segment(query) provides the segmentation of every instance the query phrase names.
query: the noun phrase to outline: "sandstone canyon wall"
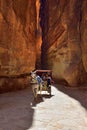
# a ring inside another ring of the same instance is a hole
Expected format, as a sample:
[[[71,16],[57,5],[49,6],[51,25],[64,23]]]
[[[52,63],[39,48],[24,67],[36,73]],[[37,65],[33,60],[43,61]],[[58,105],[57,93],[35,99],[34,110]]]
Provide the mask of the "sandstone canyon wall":
[[[34,0],[1,0],[0,3],[0,90],[2,91],[10,89],[14,89],[17,87],[21,88],[26,86],[25,85],[29,82],[27,78],[22,78],[19,76],[21,78],[10,78],[16,76],[17,76],[24,73],[28,73],[32,70],[35,69],[36,53],[36,46],[35,42],[36,38],[35,39],[36,27],[36,1]]]
[[[73,86],[77,86],[78,84],[85,83],[87,79],[87,0],[1,0],[0,3],[0,92],[18,88],[23,88],[29,84],[29,78],[21,74],[26,74],[37,67],[45,69],[52,69],[54,78],[58,81],[65,81],[68,85]],[[39,12],[39,7],[40,9],[40,15]],[[42,46],[40,45],[42,41]]]
[[[42,5],[41,6],[41,12],[40,16],[42,20],[41,21],[42,33],[43,31],[42,37],[43,41],[42,46],[42,67],[46,69],[52,69],[53,71],[53,76],[58,80],[63,80],[67,82],[70,86],[77,86],[77,84],[79,84],[84,83],[87,79],[87,34],[87,0],[41,0]]]

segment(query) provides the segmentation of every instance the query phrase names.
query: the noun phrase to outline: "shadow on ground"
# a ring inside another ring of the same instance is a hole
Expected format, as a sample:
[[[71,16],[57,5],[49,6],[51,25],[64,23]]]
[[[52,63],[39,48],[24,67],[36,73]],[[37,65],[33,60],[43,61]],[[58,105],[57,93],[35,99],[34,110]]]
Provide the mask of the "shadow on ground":
[[[75,88],[73,88],[65,86],[59,85],[55,85],[58,90],[62,92],[75,99],[79,101],[83,107],[87,109],[87,87],[85,88],[80,87],[79,89],[79,87]]]
[[[33,106],[36,107],[37,104],[41,102],[44,102],[43,97],[48,98],[52,98],[48,95],[42,95],[41,98],[39,94],[39,96],[37,100],[38,101],[34,100],[33,94],[32,96],[32,92],[30,88],[27,88],[27,89],[15,92],[7,92],[9,93],[0,94],[0,130],[2,129],[3,130],[26,130],[30,129],[33,125],[34,111],[35,113]]]
[[[54,95],[45,94],[41,94],[41,96],[39,93],[37,99],[34,99],[32,102],[32,106],[36,106],[38,104],[42,102],[44,102],[44,97],[46,99],[47,98],[48,99],[54,96]]]
[[[13,92],[2,94],[0,96],[0,129],[9,130],[25,130],[29,129],[32,125],[34,113],[34,109],[31,107],[31,103],[33,99],[33,97],[31,91],[28,89],[24,90],[18,91],[17,92]]]

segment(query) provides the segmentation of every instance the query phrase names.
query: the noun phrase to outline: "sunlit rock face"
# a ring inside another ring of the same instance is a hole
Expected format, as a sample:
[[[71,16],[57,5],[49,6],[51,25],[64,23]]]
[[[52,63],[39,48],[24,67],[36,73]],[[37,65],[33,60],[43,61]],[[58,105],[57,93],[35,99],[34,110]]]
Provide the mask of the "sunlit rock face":
[[[0,3],[0,76],[5,76],[18,75],[28,72],[29,72],[35,68],[36,54],[35,48],[36,44],[35,45],[36,21],[36,1],[34,0],[1,0]],[[0,89],[3,86],[8,87],[6,86],[10,86],[10,87],[16,84],[17,87],[19,83],[20,88],[24,83],[24,79],[12,79],[10,80],[3,78],[1,79],[0,80]]]
[[[86,78],[87,66],[87,1],[85,0],[59,0],[41,0],[42,4],[41,9],[41,13],[40,15],[43,20],[41,23],[43,33],[42,56],[42,67],[45,69],[52,69],[53,71],[53,76],[58,80],[63,80],[67,82],[70,86],[76,86],[77,84],[85,82],[87,77]]]
[[[36,69],[40,69],[41,67],[41,51],[42,37],[42,32],[40,24],[40,16],[39,18],[40,13],[40,9],[41,3],[40,5],[40,0],[36,0],[36,7],[37,21],[37,25],[36,38]]]

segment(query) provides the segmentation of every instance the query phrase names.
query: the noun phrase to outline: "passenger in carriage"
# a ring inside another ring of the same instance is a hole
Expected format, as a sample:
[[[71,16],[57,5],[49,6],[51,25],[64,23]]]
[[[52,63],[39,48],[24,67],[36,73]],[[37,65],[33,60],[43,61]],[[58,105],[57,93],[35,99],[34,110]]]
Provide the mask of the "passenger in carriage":
[[[51,80],[52,80],[50,75],[48,75],[47,78],[47,86],[48,88],[51,84]]]
[[[46,74],[44,72],[41,77],[44,82],[46,79]]]
[[[54,82],[49,74],[47,76],[47,87],[50,87],[53,82],[54,84]]]

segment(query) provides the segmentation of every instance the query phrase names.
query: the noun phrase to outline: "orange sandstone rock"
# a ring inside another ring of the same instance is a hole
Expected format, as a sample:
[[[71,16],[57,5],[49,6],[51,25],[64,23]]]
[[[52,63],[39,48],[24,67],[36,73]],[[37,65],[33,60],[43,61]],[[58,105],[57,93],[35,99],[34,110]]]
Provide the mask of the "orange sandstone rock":
[[[34,69],[35,69],[36,55],[36,42],[35,44],[36,30],[36,1],[34,0],[26,0],[28,1],[22,0],[4,0],[0,1],[0,76],[4,76],[19,75],[25,73],[27,73]],[[11,79],[12,81],[2,78],[4,79],[0,79],[0,87],[3,86],[3,85],[6,87],[9,86],[14,86],[15,83],[17,88],[18,85],[17,84],[17,81],[21,88],[21,85],[24,84],[22,79],[18,80],[20,79],[13,80]],[[6,85],[4,85],[4,84],[8,84]],[[29,84],[29,81],[28,82]]]

